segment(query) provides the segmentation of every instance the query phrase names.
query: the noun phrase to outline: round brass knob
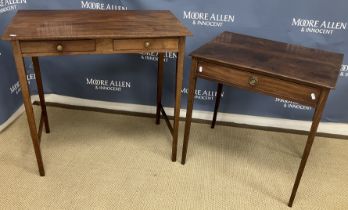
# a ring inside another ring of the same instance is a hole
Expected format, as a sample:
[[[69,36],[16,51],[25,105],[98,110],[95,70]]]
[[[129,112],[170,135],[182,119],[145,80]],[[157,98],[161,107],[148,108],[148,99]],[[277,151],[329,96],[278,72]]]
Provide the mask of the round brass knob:
[[[60,43],[59,45],[57,45],[56,49],[58,49],[56,50],[60,52],[63,51],[63,47]]]
[[[151,45],[149,41],[146,41],[144,44],[145,48],[151,47],[149,46]]]
[[[258,80],[256,76],[251,76],[249,79],[249,85],[252,86],[256,86],[258,82]]]

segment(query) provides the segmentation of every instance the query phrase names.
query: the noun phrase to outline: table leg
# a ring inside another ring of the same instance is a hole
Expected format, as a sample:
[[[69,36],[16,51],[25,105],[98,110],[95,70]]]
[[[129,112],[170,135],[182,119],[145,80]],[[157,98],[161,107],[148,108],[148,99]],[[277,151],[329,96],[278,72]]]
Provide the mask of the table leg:
[[[182,156],[181,163],[185,165],[187,151],[189,138],[190,129],[192,118],[192,112],[193,108],[195,91],[196,87],[197,75],[196,76],[197,65],[197,61],[196,59],[192,59],[192,64],[190,73],[189,86],[188,100],[187,105],[186,120],[185,125],[184,138]]]
[[[177,60],[176,71],[176,75],[175,92],[176,90],[175,96],[174,117],[173,135],[172,150],[172,161],[174,162],[176,161],[177,153],[178,132],[179,126],[180,109],[181,101],[181,93],[183,78],[184,59],[185,53],[185,37],[180,37],[179,40],[179,46]]]
[[[18,75],[22,93],[24,106],[26,111],[27,119],[29,126],[32,140],[39,170],[40,175],[44,177],[45,173],[42,158],[39,141],[39,138],[36,127],[35,118],[32,105],[30,96],[30,92],[26,77],[26,72],[23,58],[21,53],[19,41],[12,41],[12,44],[15,61]]]
[[[50,131],[46,106],[45,100],[43,87],[41,73],[38,57],[32,57],[32,59],[35,75],[36,80],[37,84],[38,92],[40,100],[40,104],[44,121],[46,134],[47,133],[51,132]]]
[[[159,53],[158,57],[158,61],[157,78],[157,99],[156,116],[156,124],[160,124],[160,118],[161,112],[160,114],[161,108],[161,100],[162,96],[163,82],[163,75],[164,57],[164,53]]]
[[[221,96],[223,85],[222,83],[218,83],[217,92],[215,105],[214,110],[213,118],[211,126],[211,128],[214,128],[216,123],[217,114],[221,98]]]
[[[321,92],[315,111],[313,116],[312,123],[309,135],[307,139],[307,142],[305,147],[300,165],[298,171],[295,182],[293,186],[291,197],[290,197],[288,205],[290,207],[292,207],[293,203],[303,172],[312,146],[321,117],[329,92],[329,90],[324,88]]]

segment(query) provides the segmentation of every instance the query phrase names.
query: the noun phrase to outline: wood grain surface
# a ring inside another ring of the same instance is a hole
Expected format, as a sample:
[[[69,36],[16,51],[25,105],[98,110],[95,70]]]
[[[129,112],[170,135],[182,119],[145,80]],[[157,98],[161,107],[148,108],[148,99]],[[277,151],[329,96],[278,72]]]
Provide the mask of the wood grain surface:
[[[343,54],[331,52],[285,43],[228,32],[224,32],[216,38],[191,53],[191,56],[241,69],[264,74],[298,82],[308,84],[324,87],[331,88],[335,87],[338,76],[343,59]]]
[[[100,38],[110,38],[163,37],[170,37],[187,36],[192,35],[190,31],[180,23],[178,19],[169,11],[165,10],[143,10],[113,11],[77,10],[19,10],[5,31],[2,37],[3,40],[36,40],[73,39]]]

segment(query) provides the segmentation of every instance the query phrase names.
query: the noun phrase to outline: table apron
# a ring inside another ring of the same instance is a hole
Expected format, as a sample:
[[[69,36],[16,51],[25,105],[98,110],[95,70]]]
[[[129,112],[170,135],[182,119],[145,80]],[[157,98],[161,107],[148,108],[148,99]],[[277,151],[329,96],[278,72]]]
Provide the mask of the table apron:
[[[180,47],[178,45],[180,37],[169,37],[167,38],[145,38],[141,39],[137,38],[131,39],[99,39],[65,40],[46,40],[24,41],[20,41],[20,45],[22,56],[27,57],[57,56],[70,55],[81,55],[104,54],[114,54],[137,53],[178,52]]]
[[[291,81],[284,80],[279,78],[273,77],[246,71],[239,70],[237,69],[200,61],[196,70],[197,76],[205,79],[212,80],[222,83],[256,92],[264,93],[264,94],[273,96],[285,99],[305,105],[315,107],[318,101],[322,88],[308,85],[301,84]]]

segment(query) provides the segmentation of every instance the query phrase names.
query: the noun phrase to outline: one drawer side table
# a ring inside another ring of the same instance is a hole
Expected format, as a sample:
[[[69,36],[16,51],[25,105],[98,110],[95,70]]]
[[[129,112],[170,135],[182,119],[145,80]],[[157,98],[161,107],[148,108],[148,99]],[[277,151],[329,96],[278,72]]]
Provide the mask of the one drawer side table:
[[[40,147],[41,135],[44,125],[46,133],[50,132],[39,63],[39,56],[56,56],[98,54],[138,53],[151,52],[159,52],[158,66],[156,124],[159,124],[161,112],[165,119],[173,137],[172,144],[172,160],[176,162],[179,115],[183,74],[185,43],[185,37],[191,35],[190,31],[180,23],[176,17],[169,11],[104,11],[82,10],[22,10],[17,13],[1,38],[11,42],[23,97],[24,104],[40,175],[44,177],[45,173]],[[161,102],[163,79],[164,55],[166,51],[178,53],[177,60],[175,85],[174,125],[170,124]],[[37,129],[26,76],[26,72],[23,60],[24,57],[31,57],[35,71],[41,108],[42,110],[38,129]]]
[[[191,53],[192,59],[192,64],[189,82],[189,90],[187,110],[182,157],[182,164],[185,164],[188,145],[194,98],[197,77],[218,82],[217,90],[217,94],[212,124],[211,127],[214,128],[218,109],[221,97],[221,92],[224,84],[294,101],[315,108],[310,131],[296,178],[292,191],[288,206],[292,206],[316,133],[327,98],[331,89],[335,87],[339,73],[343,58],[342,54],[335,53],[314,49],[238,34],[230,32],[223,32],[213,40]]]

